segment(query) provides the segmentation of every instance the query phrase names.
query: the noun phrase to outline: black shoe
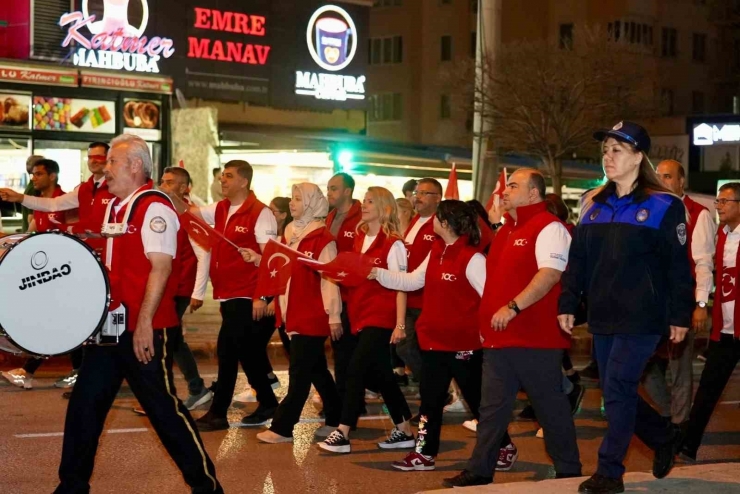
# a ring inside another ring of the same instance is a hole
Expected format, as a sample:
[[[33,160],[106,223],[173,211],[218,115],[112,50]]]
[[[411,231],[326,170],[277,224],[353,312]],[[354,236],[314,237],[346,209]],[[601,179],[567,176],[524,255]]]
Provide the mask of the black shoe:
[[[518,415],[517,418],[518,420],[527,421],[536,421],[536,416],[535,411],[531,405],[527,405]]]
[[[274,374],[271,378],[268,374],[268,381],[270,384],[272,389],[275,390],[280,388],[281,384],[278,378]]]
[[[555,478],[556,479],[575,478],[582,477],[582,473],[556,473]]]
[[[62,394],[62,398],[68,400],[71,398],[72,393],[71,391],[67,391]]]
[[[692,450],[684,445],[680,450],[678,454],[678,458],[682,461],[686,463],[693,464],[697,462],[697,452]]]
[[[260,405],[252,414],[246,416],[241,420],[241,424],[248,427],[259,426],[263,425],[270,421],[273,417],[278,407],[264,408]]]
[[[334,453],[341,453],[345,454],[351,452],[351,446],[350,442],[339,429],[338,429],[333,432],[323,441],[318,444],[321,449]]]
[[[574,385],[576,384],[580,384],[580,374],[576,371],[571,375],[566,375],[567,379],[569,379]]]
[[[670,471],[674,464],[676,454],[677,454],[681,438],[681,433],[679,427],[671,424],[672,434],[670,440],[657,448],[656,447],[652,472],[656,479],[663,479]]]
[[[409,380],[408,376],[404,373],[403,375],[398,374],[394,372],[397,384],[400,386],[408,386],[409,384]]]
[[[218,385],[217,381],[212,381],[211,385],[208,389],[215,394],[217,391]]]
[[[215,417],[210,411],[195,421],[197,427],[199,431],[204,432],[208,432],[221,430],[225,430],[229,429],[229,423],[226,417]]]
[[[410,419],[410,424],[415,427],[418,427],[420,420],[420,414],[417,414]]]
[[[568,395],[572,415],[576,414],[580,406],[582,401],[585,394],[585,388],[579,384],[575,384],[573,390]]]
[[[624,492],[624,486],[622,478],[611,478],[603,476],[599,474],[594,474],[592,477],[580,484],[578,492],[586,494],[616,494]]]
[[[596,362],[592,359],[586,367],[578,372],[582,378],[594,380],[599,380],[599,373],[598,368]]]
[[[451,488],[456,487],[478,486],[485,485],[493,484],[493,477],[482,477],[474,474],[466,470],[464,470],[454,477],[443,479],[443,486]]]

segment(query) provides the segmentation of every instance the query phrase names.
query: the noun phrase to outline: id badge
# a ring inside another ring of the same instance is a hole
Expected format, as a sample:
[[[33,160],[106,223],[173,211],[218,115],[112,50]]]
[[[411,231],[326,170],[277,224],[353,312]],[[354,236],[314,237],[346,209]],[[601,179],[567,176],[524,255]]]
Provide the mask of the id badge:
[[[458,351],[455,357],[458,360],[467,361],[471,359],[473,355],[474,351]]]

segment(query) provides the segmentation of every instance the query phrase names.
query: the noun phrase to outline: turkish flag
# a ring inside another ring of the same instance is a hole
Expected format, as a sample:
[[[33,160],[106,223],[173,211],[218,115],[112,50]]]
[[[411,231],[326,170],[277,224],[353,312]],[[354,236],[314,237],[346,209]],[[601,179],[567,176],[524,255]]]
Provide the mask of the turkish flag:
[[[444,198],[449,200],[450,199],[459,200],[459,196],[458,183],[456,169],[455,165],[453,164],[448,180],[447,187],[444,194]]]
[[[355,287],[366,281],[369,274],[374,266],[373,259],[368,256],[355,252],[342,252],[337,255],[337,257],[328,263],[322,263],[309,258],[300,259],[301,262],[320,273],[323,277],[347,287]]]
[[[496,194],[500,197],[502,196],[507,184],[507,177],[506,168],[503,168],[496,183],[496,185],[485,207],[486,211],[490,211],[494,204]]]
[[[259,268],[257,288],[255,292],[255,297],[266,297],[284,294],[292,272],[292,267],[291,263],[297,263],[299,259],[311,259],[304,254],[288,247],[285,245],[270,239],[266,245],[262,255]]]
[[[721,282],[722,298],[722,303],[728,302],[736,300],[737,292],[737,280],[738,272],[737,267],[730,267],[732,268],[725,267],[723,269]]]
[[[199,245],[205,249],[209,250],[216,245],[223,235],[217,231],[200,218],[187,211],[186,211],[179,216],[181,226],[185,229],[190,237]]]

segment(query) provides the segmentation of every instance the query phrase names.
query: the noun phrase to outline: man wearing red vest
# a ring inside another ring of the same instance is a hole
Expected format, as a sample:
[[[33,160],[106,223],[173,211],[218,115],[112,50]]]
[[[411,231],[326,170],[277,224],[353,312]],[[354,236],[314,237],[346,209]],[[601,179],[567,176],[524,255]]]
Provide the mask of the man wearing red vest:
[[[544,177],[535,169],[519,169],[511,175],[503,196],[503,206],[510,216],[506,224],[498,229],[487,259],[487,276],[479,312],[480,333],[483,347],[483,385],[476,445],[464,471],[443,483],[447,488],[490,484],[499,454],[500,443],[510,421],[518,389],[523,388],[529,397],[544,432],[546,450],[553,460],[557,478],[581,476],[581,466],[569,399],[561,390],[562,378],[561,365],[564,350],[570,348],[570,336],[560,330],[557,319],[561,274],[566,269],[571,238],[563,223],[546,210]]]
[[[443,197],[443,190],[441,184],[433,178],[425,178],[418,180],[413,199],[414,208],[417,214],[410,223],[404,238],[408,254],[408,272],[413,272],[427,257],[435,240],[439,238],[434,232],[432,220]],[[420,348],[415,328],[416,322],[421,314],[424,288],[408,293],[406,317],[406,338],[397,343],[396,350],[398,355],[410,369],[416,380],[420,380],[422,364]]]
[[[171,202],[164,194],[152,190],[151,176],[153,165],[147,143],[137,136],[123,135],[112,140],[105,173],[110,192],[116,197],[109,205],[103,230],[108,237],[105,250],[111,285],[111,307],[117,324],[123,322],[125,329],[114,346],[89,346],[68,406],[57,494],[89,492],[96,451],[106,416],[125,378],[150,420],[160,439],[194,493],[222,493],[213,465],[196,430],[196,426],[188,411],[174,393],[174,381],[172,373],[172,354],[176,334],[181,331],[174,301],[178,281],[177,236],[179,221]]]
[[[666,381],[666,364],[656,361],[649,364],[645,371],[645,387],[652,400],[656,403],[664,416],[670,416],[673,424],[684,427],[689,418],[693,393],[693,354],[695,334],[707,330],[709,319],[707,305],[709,294],[712,288],[713,278],[716,226],[707,208],[688,197],[684,192],[685,180],[685,172],[681,164],[674,160],[663,160],[658,165],[656,171],[662,183],[672,192],[682,199],[689,213],[689,220],[687,224],[689,260],[695,282],[695,306],[693,311],[692,326],[693,331],[688,331],[684,340],[679,343],[666,342],[669,356],[667,366],[670,370],[670,391]]]
[[[227,411],[232,401],[239,365],[243,368],[259,402],[257,410],[242,419],[243,426],[260,426],[270,421],[277,408],[278,403],[265,369],[269,367],[266,344],[269,340],[263,335],[264,325],[256,323],[265,316],[267,305],[263,299],[254,299],[258,276],[257,259],[246,263],[240,252],[232,243],[243,249],[251,249],[256,252],[262,252],[269,239],[276,239],[277,225],[275,218],[269,208],[258,200],[251,188],[253,173],[251,165],[243,160],[233,160],[227,163],[220,178],[224,199],[211,205],[190,210],[223,234],[231,243],[221,240],[211,250],[210,271],[214,299],[221,303],[222,323],[217,341],[218,369],[217,386],[209,412],[196,421],[200,431],[228,430]]]
[[[712,318],[712,329],[707,358],[690,414],[688,427],[680,452],[681,458],[694,463],[706,427],[717,404],[740,358],[740,306],[737,302],[737,285],[739,260],[740,230],[740,183],[732,182],[721,186],[715,203],[720,222],[725,225],[719,233],[715,256],[716,267],[715,294]]]

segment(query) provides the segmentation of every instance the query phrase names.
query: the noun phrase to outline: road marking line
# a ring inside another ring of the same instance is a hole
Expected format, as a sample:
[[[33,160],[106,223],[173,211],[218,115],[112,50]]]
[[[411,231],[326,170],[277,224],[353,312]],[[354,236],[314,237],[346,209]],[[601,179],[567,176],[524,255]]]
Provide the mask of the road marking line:
[[[21,434],[17,434],[13,437],[20,438],[30,438],[53,437],[60,437],[65,434],[62,432],[55,432],[51,433],[43,433]],[[130,428],[128,429],[114,429],[103,431],[110,434],[145,432],[151,430],[147,428]]]

